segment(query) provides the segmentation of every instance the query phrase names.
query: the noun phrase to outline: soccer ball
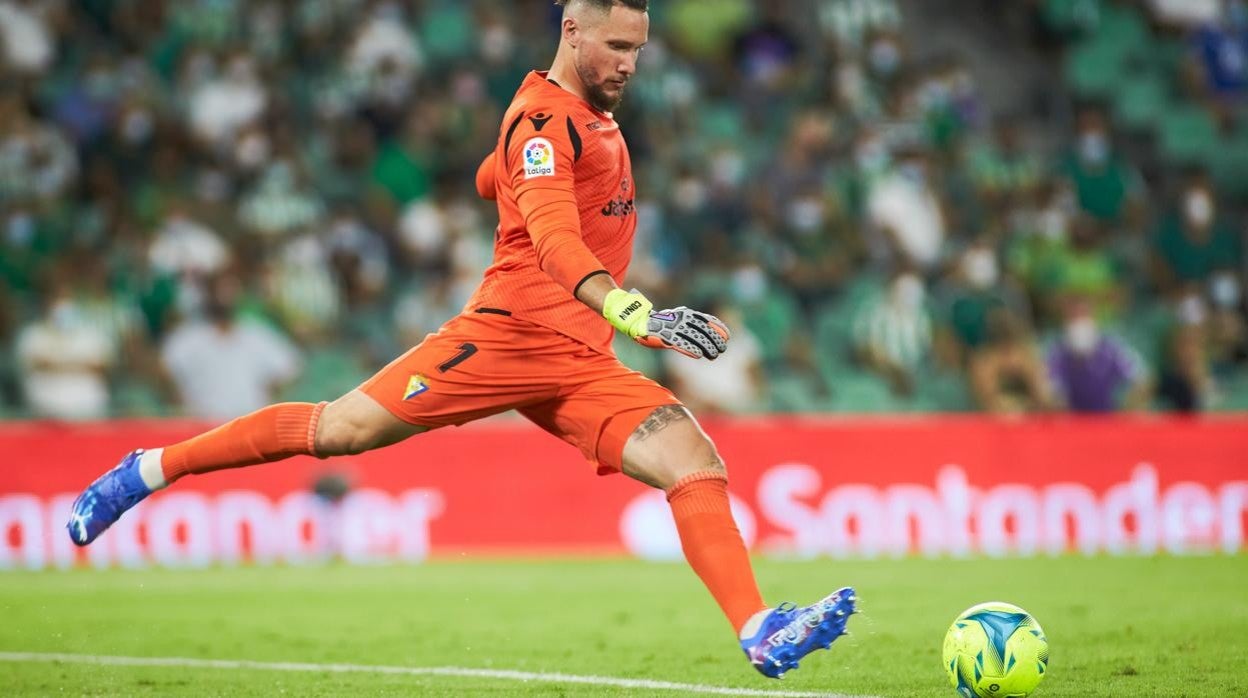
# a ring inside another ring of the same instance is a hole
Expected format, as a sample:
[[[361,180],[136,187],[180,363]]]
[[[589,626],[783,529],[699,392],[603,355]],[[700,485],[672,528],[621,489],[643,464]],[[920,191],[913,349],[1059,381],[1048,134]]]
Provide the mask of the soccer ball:
[[[943,646],[943,663],[951,683],[963,698],[1020,698],[1034,691],[1046,673],[1049,656],[1048,644],[1043,630],[1035,618],[1022,608],[1004,602],[988,602],[971,607],[957,617],[946,634]]]

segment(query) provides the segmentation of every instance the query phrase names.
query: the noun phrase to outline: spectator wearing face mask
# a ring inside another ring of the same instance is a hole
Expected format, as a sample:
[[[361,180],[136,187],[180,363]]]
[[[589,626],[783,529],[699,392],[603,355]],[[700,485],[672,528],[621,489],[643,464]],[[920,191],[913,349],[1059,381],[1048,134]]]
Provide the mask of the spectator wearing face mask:
[[[210,144],[219,144],[223,143],[248,124],[264,115],[269,99],[267,89],[261,78],[254,57],[244,52],[239,52],[230,57],[221,74],[203,83],[191,94],[188,109],[188,125],[192,133],[204,142]]]
[[[1215,370],[1221,372],[1230,372],[1236,366],[1248,365],[1248,320],[1245,312],[1241,278],[1233,270],[1223,270],[1214,274],[1210,281],[1208,295],[1210,303],[1207,338],[1209,355]]]
[[[166,338],[161,349],[161,361],[174,383],[184,409],[189,415],[211,419],[227,419],[252,411],[272,402],[279,388],[297,376],[301,367],[301,355],[287,338],[269,326],[253,319],[238,317],[236,312],[242,289],[240,280],[227,271],[210,278],[202,316],[191,319],[173,330]]]
[[[1074,151],[1068,155],[1062,169],[1065,176],[1071,180],[1081,209],[1099,221],[1107,223],[1119,223],[1129,213],[1128,208],[1141,200],[1143,189],[1142,180],[1138,173],[1115,148],[1106,118],[1099,109],[1087,108],[1079,113]]]
[[[80,305],[74,301],[68,285],[57,283],[48,295],[44,315],[20,330],[16,342],[16,358],[26,403],[33,413],[43,417],[69,420],[96,419],[106,417],[111,399],[106,372],[115,363],[116,355],[115,347],[104,332],[88,322]]]
[[[1067,302],[1062,337],[1049,350],[1047,358],[1049,374],[1060,404],[1070,411],[1081,413],[1105,413],[1123,409],[1138,409],[1146,406],[1152,388],[1142,361],[1133,349],[1115,337],[1102,333],[1090,304],[1084,299],[1074,299]]]
[[[926,290],[922,278],[911,270],[904,270],[896,274],[883,293],[868,299],[856,310],[852,330],[854,347],[862,363],[888,380],[894,392],[900,395],[908,395],[913,393],[916,374],[929,355],[932,347],[932,319],[926,305]]]
[[[1218,270],[1232,270],[1240,268],[1242,253],[1240,241],[1222,216],[1209,181],[1204,173],[1195,173],[1189,177],[1174,210],[1161,220],[1153,241],[1154,260],[1153,265],[1155,283],[1162,291],[1173,292],[1191,285],[1206,285]]]
[[[990,241],[982,240],[970,246],[962,253],[955,268],[938,291],[942,309],[942,327],[939,335],[944,357],[952,364],[961,365],[964,358],[986,343],[989,336],[989,318],[997,311],[1004,309],[1015,315],[1025,316],[1029,313],[1022,293],[1002,278],[997,254]]]
[[[1170,331],[1164,341],[1164,351],[1159,376],[1158,395],[1164,405],[1173,411],[1189,413],[1206,409],[1214,397],[1214,383],[1210,368],[1205,338],[1205,329],[1201,324],[1185,323],[1178,325]]]
[[[828,298],[842,285],[849,274],[859,253],[858,235],[840,214],[832,200],[822,192],[813,188],[805,191],[786,203],[782,228],[784,246],[792,258],[783,262],[785,285],[789,287],[805,309],[813,308]]]
[[[1005,307],[998,307],[989,314],[986,323],[984,342],[972,351],[968,363],[968,370],[971,389],[977,403],[984,411],[995,414],[1017,414],[1051,410],[1055,405],[1055,398],[1040,351],[1024,320]]]
[[[869,193],[866,206],[869,229],[873,231],[866,243],[874,246],[873,253],[878,257],[887,257],[900,265],[925,270],[932,269],[939,263],[946,235],[946,222],[939,197],[930,180],[928,156],[924,150],[911,145],[899,150],[897,166],[873,185]],[[886,248],[881,249],[880,242],[886,243]]]

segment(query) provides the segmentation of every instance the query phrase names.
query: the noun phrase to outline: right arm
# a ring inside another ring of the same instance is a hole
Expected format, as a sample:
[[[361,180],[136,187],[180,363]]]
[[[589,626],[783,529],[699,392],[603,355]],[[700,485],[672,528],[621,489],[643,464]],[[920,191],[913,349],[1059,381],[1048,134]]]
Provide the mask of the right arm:
[[[528,120],[522,120],[505,150],[506,170],[541,269],[578,299],[634,340],[654,348],[672,348],[693,357],[715,359],[725,348],[730,333],[719,319],[681,307],[655,314],[651,302],[638,292],[620,289],[613,278],[583,241],[573,168],[577,151],[568,132],[558,129],[559,118],[542,122],[540,127]]]

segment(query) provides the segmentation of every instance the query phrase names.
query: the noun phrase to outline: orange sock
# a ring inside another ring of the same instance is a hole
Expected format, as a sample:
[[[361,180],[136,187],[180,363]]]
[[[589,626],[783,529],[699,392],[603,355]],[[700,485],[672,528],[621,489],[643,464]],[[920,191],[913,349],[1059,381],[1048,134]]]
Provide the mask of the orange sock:
[[[666,492],[680,537],[686,559],[711,593],[734,628],[738,632],[750,617],[766,607],[757,586],[744,542],[731,515],[727,490],[727,479],[721,472],[705,471],[691,474],[681,479]]]
[[[200,474],[223,469],[241,467],[280,460],[297,455],[316,455],[314,441],[319,417],[327,402],[315,403],[283,403],[272,405],[233,420],[212,430],[164,449],[161,459],[161,467],[165,480],[170,483],[187,474]]]

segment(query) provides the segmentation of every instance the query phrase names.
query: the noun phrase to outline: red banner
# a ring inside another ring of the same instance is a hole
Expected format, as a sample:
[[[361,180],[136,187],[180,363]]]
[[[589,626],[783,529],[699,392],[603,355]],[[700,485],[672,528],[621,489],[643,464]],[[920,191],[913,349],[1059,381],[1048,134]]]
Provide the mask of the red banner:
[[[679,543],[663,495],[621,476],[598,478],[575,450],[521,421],[493,420],[425,434],[399,445],[351,458],[320,460],[305,458],[186,479],[146,500],[87,550],[75,549],[63,529],[69,504],[81,489],[128,450],[173,443],[201,431],[204,425],[181,422],[116,422],[81,425],[21,423],[0,425],[0,568],[92,565],[194,565],[242,561],[311,561],[337,555],[354,562],[409,560],[462,553],[626,553],[653,558],[680,557]],[[867,419],[785,418],[709,421],[704,423],[729,465],[735,515],[746,539],[757,551],[805,556],[956,555],[1024,555],[1072,551],[1134,553],[1243,550],[1248,514],[1248,416],[1190,419],[1150,417],[1078,418],[1008,421],[977,417],[931,417]],[[313,482],[325,473],[344,474],[352,487],[335,503],[312,494]]]

